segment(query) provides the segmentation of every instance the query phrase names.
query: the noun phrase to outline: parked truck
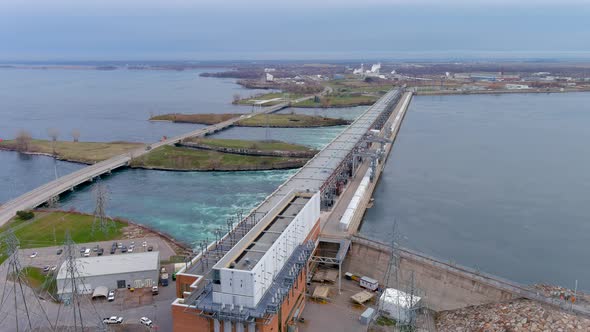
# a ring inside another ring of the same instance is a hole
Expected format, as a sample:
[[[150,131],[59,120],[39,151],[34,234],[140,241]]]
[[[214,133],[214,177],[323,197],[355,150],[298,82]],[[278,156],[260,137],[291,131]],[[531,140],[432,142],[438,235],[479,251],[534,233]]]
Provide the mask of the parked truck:
[[[165,267],[162,267],[160,273],[160,285],[163,286],[168,286],[168,282],[169,276],[167,271]]]

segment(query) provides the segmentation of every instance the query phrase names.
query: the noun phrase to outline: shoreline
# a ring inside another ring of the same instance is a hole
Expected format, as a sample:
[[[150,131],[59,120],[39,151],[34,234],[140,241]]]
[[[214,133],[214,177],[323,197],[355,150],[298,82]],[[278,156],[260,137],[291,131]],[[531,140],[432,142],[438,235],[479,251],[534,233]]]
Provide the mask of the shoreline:
[[[152,170],[156,171],[175,172],[246,172],[259,171],[282,170],[297,169],[302,167],[308,160],[307,160],[300,165],[296,165],[281,167],[268,167],[256,168],[252,167],[248,168],[233,169],[229,168],[218,168],[196,169],[173,169],[162,167],[133,166],[127,166],[127,168],[136,169]]]
[[[351,124],[349,123],[347,124],[336,124],[318,125],[296,126],[289,126],[271,125],[265,126],[267,125],[233,125],[233,127],[254,128],[267,128],[265,127],[274,128],[292,128],[296,129],[301,128],[325,128],[329,127],[346,126]],[[151,119],[147,121],[159,122],[182,123],[189,124],[208,125],[212,125],[214,124],[199,122],[176,121],[172,120],[151,120]],[[306,107],[309,108],[316,108],[314,107]],[[357,106],[363,106],[362,104]],[[305,106],[300,108],[306,108]],[[355,107],[354,105],[350,107]],[[341,107],[344,108],[346,107]]]
[[[40,152],[24,151],[18,151],[16,150],[3,147],[0,147],[0,151],[4,151],[18,153],[35,156],[43,156],[51,158],[55,160],[73,163],[83,165],[93,165],[94,163],[85,162],[77,160],[70,160],[62,158],[59,158],[59,157],[49,153]]]
[[[214,168],[192,169],[177,169],[157,167],[139,166],[126,166],[121,168],[141,169],[174,172],[235,172],[279,170],[286,170],[299,168],[306,163],[308,159],[300,165],[291,165],[283,167],[274,167],[272,166],[260,168],[253,167],[231,168]],[[95,163],[89,163],[75,160],[71,160],[59,158],[51,154],[39,152],[25,152],[4,148],[0,148],[0,152],[5,151],[26,154],[24,155],[43,156],[57,160],[82,165],[92,165]]]

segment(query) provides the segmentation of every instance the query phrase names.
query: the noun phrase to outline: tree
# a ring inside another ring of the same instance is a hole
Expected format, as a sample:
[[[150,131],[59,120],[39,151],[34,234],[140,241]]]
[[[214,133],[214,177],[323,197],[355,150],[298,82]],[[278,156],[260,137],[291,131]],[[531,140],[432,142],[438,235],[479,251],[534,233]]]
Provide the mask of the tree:
[[[56,143],[59,136],[59,130],[55,128],[52,128],[48,129],[48,134],[52,141],[52,146],[53,154],[55,157],[56,153]]]
[[[240,94],[236,93],[234,94],[233,95],[233,103],[236,104],[240,101],[241,97]]]
[[[56,142],[59,136],[59,130],[55,128],[49,128],[47,132],[49,137],[51,138],[53,142]]]
[[[20,130],[17,135],[16,137],[17,151],[22,152],[28,151],[32,138],[30,134],[30,133],[24,130]]]
[[[78,129],[74,129],[71,134],[74,142],[78,142],[80,137],[80,131]]]

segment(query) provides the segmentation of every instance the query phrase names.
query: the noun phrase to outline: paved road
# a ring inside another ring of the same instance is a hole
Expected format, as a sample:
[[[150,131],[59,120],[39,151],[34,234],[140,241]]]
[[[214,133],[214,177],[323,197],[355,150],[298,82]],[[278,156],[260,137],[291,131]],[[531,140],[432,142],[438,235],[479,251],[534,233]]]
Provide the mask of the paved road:
[[[192,137],[196,137],[208,135],[225,129],[233,125],[238,121],[248,119],[256,115],[273,113],[289,106],[290,104],[286,102],[272,106],[263,108],[257,111],[227,120],[220,123],[209,126],[180,135],[149,145],[149,148],[140,148],[95,164],[59,178],[22,195],[0,206],[0,226],[6,223],[15,215],[17,211],[31,209],[43,204],[53,197],[72,189],[79,184],[89,181],[103,174],[108,173],[115,169],[129,164],[132,159],[142,156],[152,150],[162,146],[175,144],[185,139]],[[291,101],[297,103],[314,97],[308,96]]]

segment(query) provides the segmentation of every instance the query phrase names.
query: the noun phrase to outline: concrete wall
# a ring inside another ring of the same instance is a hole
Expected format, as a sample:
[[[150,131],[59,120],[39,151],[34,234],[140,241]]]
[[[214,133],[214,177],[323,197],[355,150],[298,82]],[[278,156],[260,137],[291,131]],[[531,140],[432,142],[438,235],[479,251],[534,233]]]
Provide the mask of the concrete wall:
[[[423,303],[429,308],[436,311],[457,309],[468,306],[507,300],[517,297],[512,293],[493,285],[493,281],[483,282],[476,275],[450,268],[446,268],[425,262],[402,253],[400,260],[400,285],[396,288],[407,288],[413,275],[417,296],[423,296]],[[383,286],[391,254],[385,249],[359,242],[353,241],[350,251],[343,265],[343,273],[350,272],[361,276],[365,275],[379,280],[381,286]],[[395,273],[391,273],[390,278],[390,287],[394,287]]]
[[[85,277],[83,281],[85,285],[82,285],[82,280],[77,280],[78,284],[78,289],[87,289],[86,293],[91,293],[97,286],[104,286],[110,289],[117,289],[118,287],[117,280],[125,280],[125,284],[134,287],[139,286],[135,284],[135,280],[141,280],[143,285],[140,287],[150,287],[158,284],[159,276],[159,270],[152,270],[150,271],[141,271],[128,273],[116,274],[102,275],[89,277]],[[64,279],[57,279],[57,285],[58,293],[61,293],[65,286],[65,293],[71,293],[71,284],[70,280]],[[146,280],[151,280],[151,284],[147,283]]]

